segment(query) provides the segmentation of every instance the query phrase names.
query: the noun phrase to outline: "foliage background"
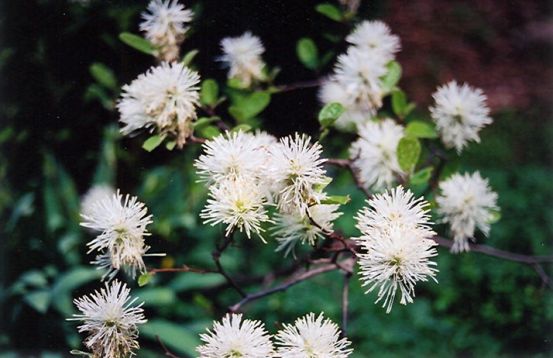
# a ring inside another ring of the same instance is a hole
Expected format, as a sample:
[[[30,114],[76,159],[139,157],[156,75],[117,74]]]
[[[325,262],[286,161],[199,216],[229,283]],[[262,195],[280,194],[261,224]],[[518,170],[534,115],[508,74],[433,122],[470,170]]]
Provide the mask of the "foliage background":
[[[189,163],[199,152],[193,145],[182,152],[157,150],[150,154],[141,149],[143,137],[121,139],[118,134],[113,102],[119,89],[153,64],[152,59],[122,44],[116,36],[123,31],[138,32],[139,14],[147,2],[123,1],[64,1],[30,0],[0,2],[1,39],[0,54],[0,305],[0,357],[22,356],[61,357],[81,343],[74,325],[63,320],[73,312],[71,299],[99,287],[98,274],[89,266],[84,245],[90,236],[78,226],[79,197],[94,183],[109,182],[145,201],[156,219],[150,243],[155,250],[170,253],[166,260],[149,259],[151,266],[190,264],[209,267],[213,245],[222,234],[221,229],[202,226],[197,215],[205,200],[205,190],[197,184]],[[551,254],[553,231],[553,193],[551,160],[553,132],[550,104],[553,80],[551,66],[552,32],[551,5],[546,1],[407,1],[363,1],[359,17],[384,19],[402,39],[403,49],[398,58],[405,71],[401,86],[418,104],[422,114],[436,85],[453,78],[484,88],[489,96],[496,123],[483,131],[481,145],[472,145],[455,165],[462,170],[480,169],[498,193],[503,219],[493,227],[487,244],[517,253]],[[363,295],[357,280],[352,280],[350,336],[356,348],[355,357],[422,355],[505,355],[548,356],[552,350],[553,296],[531,268],[472,253],[455,257],[440,248],[438,285],[420,285],[416,302],[408,307],[396,306],[390,315],[372,303],[375,297]],[[313,79],[320,75],[304,68],[295,56],[295,42],[306,35],[313,38],[322,52],[344,50],[344,43],[334,44],[325,37],[326,33],[343,36],[349,32],[348,26],[330,21],[314,11],[315,1],[187,1],[197,12],[192,35],[184,44],[184,51],[200,48],[195,64],[203,77],[224,81],[225,73],[215,61],[220,38],[250,30],[264,39],[267,63],[282,67],[277,84]],[[153,336],[158,333],[171,349],[184,356],[193,354],[199,333],[239,298],[216,275],[168,274],[133,292],[146,301],[147,316],[151,318],[141,333],[142,350],[138,357],[160,356],[161,351]],[[248,306],[247,316],[265,321],[270,330],[311,310],[320,311],[339,321],[341,282],[339,273],[330,273]],[[265,127],[278,136],[298,130],[316,134],[318,105],[314,88],[273,96],[270,107],[260,116]],[[224,253],[223,263],[238,279],[251,275],[263,275],[273,268],[286,268],[292,262],[273,252],[275,245],[239,239],[239,247]],[[338,225],[346,234],[354,234],[352,216],[364,201],[347,175],[337,174],[334,191],[354,195]],[[103,63],[112,70],[118,83],[98,83],[88,71],[92,63]],[[328,156],[338,156],[351,137],[333,133],[327,142]],[[328,73],[330,64],[320,70]],[[260,286],[245,286],[251,291]]]

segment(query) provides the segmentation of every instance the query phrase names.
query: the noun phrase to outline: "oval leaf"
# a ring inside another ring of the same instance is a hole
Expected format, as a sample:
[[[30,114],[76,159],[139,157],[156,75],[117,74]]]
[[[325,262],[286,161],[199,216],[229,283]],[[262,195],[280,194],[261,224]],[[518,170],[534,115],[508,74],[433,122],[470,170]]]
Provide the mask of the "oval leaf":
[[[206,79],[201,83],[200,99],[201,103],[208,106],[212,106],[216,104],[218,97],[218,93],[219,89],[218,85],[216,81],[212,79]]]
[[[140,36],[128,32],[124,32],[119,34],[119,39],[126,44],[135,49],[146,54],[151,55],[155,55],[155,50],[151,43],[147,40]]]
[[[343,17],[341,10],[337,7],[331,4],[327,3],[323,3],[316,6],[315,9],[316,11],[333,20],[338,22],[342,21]]]
[[[388,70],[386,74],[381,78],[382,86],[384,93],[390,93],[395,87],[399,81],[401,77],[402,71],[401,65],[396,61],[392,61],[388,63],[387,68]]]
[[[142,146],[143,149],[149,152],[153,151],[156,148],[162,143],[165,137],[166,136],[158,135],[153,135],[144,142]]]
[[[318,50],[316,45],[312,39],[308,38],[301,38],[298,42],[296,48],[297,55],[301,63],[307,68],[313,70],[318,67]]]
[[[397,148],[397,156],[398,162],[402,170],[408,172],[412,171],[416,164],[419,158],[421,151],[421,146],[419,140],[416,138],[407,136],[402,138],[399,142]]]
[[[405,131],[407,135],[419,138],[436,138],[439,136],[433,123],[418,120],[414,120],[407,124]]]
[[[115,91],[118,89],[117,82],[114,73],[110,68],[105,65],[101,63],[93,63],[89,69],[90,73],[95,80],[99,83],[105,87]]]
[[[322,127],[325,128],[333,125],[336,120],[344,113],[345,109],[340,103],[334,102],[335,103],[330,103],[324,106],[319,113],[318,119]]]
[[[430,179],[433,171],[433,167],[426,167],[414,173],[410,179],[410,183],[413,185],[422,185],[427,183]]]

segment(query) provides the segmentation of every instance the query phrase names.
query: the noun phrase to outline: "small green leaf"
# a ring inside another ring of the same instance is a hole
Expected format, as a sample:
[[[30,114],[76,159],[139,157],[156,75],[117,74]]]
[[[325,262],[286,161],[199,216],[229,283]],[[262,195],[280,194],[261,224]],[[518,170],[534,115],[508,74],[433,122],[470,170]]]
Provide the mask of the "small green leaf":
[[[405,130],[406,135],[408,135],[419,138],[436,138],[439,136],[433,123],[417,120],[415,120],[408,123]]]
[[[398,117],[403,118],[404,116],[404,112],[407,105],[407,100],[406,96],[404,92],[398,89],[399,90],[394,90],[392,93],[392,108],[394,112]]]
[[[315,184],[313,188],[315,192],[319,192],[320,193],[332,182],[332,178],[327,176],[325,176],[323,181],[321,183]]]
[[[324,198],[321,202],[321,204],[335,204],[344,205],[350,202],[351,199],[349,195],[345,195],[347,196],[330,196],[325,199]]]
[[[211,139],[219,135],[220,135],[220,130],[215,126],[209,125],[205,127],[204,127],[199,130],[200,136],[207,139]]]
[[[398,144],[397,149],[397,156],[398,162],[402,170],[407,172],[411,172],[415,166],[419,158],[421,151],[421,146],[419,141],[417,138],[406,136],[401,139]]]
[[[312,39],[308,38],[302,38],[297,42],[296,51],[297,55],[301,63],[307,68],[313,70],[317,69],[319,64],[318,57],[318,50],[316,45]]]
[[[138,284],[141,288],[142,287],[148,284],[152,278],[152,274],[148,273],[143,273],[145,274],[141,274],[138,279]]]
[[[182,64],[185,66],[189,66],[195,57],[199,52],[197,49],[194,49],[190,51],[186,53],[187,54],[183,57]]]
[[[140,301],[144,303],[145,306],[165,306],[173,304],[176,300],[175,292],[171,289],[166,287],[151,287],[147,288],[139,289],[134,291],[134,295],[139,298]]]
[[[142,146],[143,149],[149,152],[153,151],[156,148],[162,143],[165,138],[165,136],[161,135],[153,135],[144,142]]]
[[[239,121],[246,121],[254,117],[263,111],[269,104],[271,99],[271,95],[267,92],[260,91],[247,95],[235,96],[234,100],[234,104],[229,108],[229,113],[235,118]]]
[[[28,294],[24,296],[24,301],[36,310],[41,313],[46,313],[50,304],[51,299],[51,295],[49,291],[45,290],[39,290],[41,291],[36,291]]]
[[[487,221],[488,224],[494,224],[498,222],[501,218],[501,213],[500,209],[496,209],[498,210],[491,210],[489,219]]]
[[[345,110],[343,106],[340,103],[334,102],[328,104],[323,107],[319,113],[318,118],[320,124],[322,128],[326,128],[332,126],[337,119],[343,114]]]
[[[208,125],[209,124],[214,122],[220,119],[219,117],[215,116],[211,117],[202,117],[195,121],[192,125],[192,127],[197,130],[198,130]]]
[[[171,151],[175,148],[176,144],[176,142],[177,141],[174,140],[166,142],[165,146],[167,150]]]
[[[315,8],[316,11],[331,19],[335,21],[340,22],[343,20],[343,15],[340,9],[337,7],[331,4],[327,3],[321,3],[323,4],[318,4]]]
[[[95,80],[99,83],[105,87],[114,91],[117,91],[118,89],[117,81],[113,71],[105,65],[101,63],[93,63],[89,68],[90,73]]]
[[[139,51],[149,55],[155,55],[155,50],[151,43],[147,40],[140,36],[128,32],[124,32],[119,34],[119,38],[121,41]]]
[[[431,167],[426,167],[418,171],[412,175],[410,179],[410,183],[413,185],[422,185],[427,183],[430,179],[434,168],[430,166]]]
[[[197,356],[195,349],[200,343],[200,340],[196,332],[192,332],[188,329],[179,324],[160,319],[150,319],[146,324],[142,325],[140,331],[141,335],[155,342],[159,336],[163,343],[173,350],[179,353],[191,356]]]
[[[218,94],[219,90],[218,85],[216,81],[212,79],[207,79],[202,82],[201,86],[200,95],[200,99],[201,103],[208,106],[212,106],[216,104],[218,98]]]
[[[231,132],[240,132],[238,131],[246,132],[250,131],[252,128],[250,125],[246,124],[240,124],[232,128]]]
[[[395,87],[399,81],[401,77],[402,71],[401,65],[395,61],[390,61],[387,66],[388,72],[381,78],[382,84],[382,88],[385,93],[390,93]]]

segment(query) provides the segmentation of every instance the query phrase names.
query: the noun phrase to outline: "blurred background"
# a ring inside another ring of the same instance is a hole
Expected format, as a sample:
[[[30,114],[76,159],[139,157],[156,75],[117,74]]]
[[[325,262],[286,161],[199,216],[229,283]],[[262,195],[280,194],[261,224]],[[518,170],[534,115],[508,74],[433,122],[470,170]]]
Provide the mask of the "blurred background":
[[[169,267],[187,264],[211,268],[213,243],[222,235],[221,228],[203,226],[197,216],[205,201],[205,189],[197,183],[190,163],[200,152],[196,145],[181,151],[157,150],[149,154],[140,147],[146,137],[122,138],[118,135],[117,114],[113,107],[120,88],[156,62],[122,43],[117,37],[123,30],[138,34],[139,14],[146,8],[147,1],[72,0],[4,0],[0,5],[0,357],[63,357],[71,349],[81,347],[75,324],[64,320],[75,312],[70,300],[100,287],[99,274],[88,263],[85,244],[92,237],[78,225],[79,199],[93,184],[106,183],[139,197],[149,207],[155,218],[149,243],[154,252],[168,252],[166,259],[151,258],[146,261],[150,267]],[[493,226],[486,244],[518,253],[543,255],[552,253],[553,223],[553,122],[551,118],[553,91],[553,5],[548,1],[439,1],[362,0],[358,18],[384,20],[403,41],[398,60],[405,70],[400,85],[417,106],[420,115],[424,115],[436,86],[454,78],[484,89],[496,121],[482,132],[482,144],[472,145],[452,165],[459,170],[480,170],[498,193],[503,219]],[[553,296],[532,268],[475,253],[455,256],[440,248],[438,284],[419,284],[415,303],[406,307],[396,305],[390,315],[374,304],[375,294],[364,295],[357,279],[352,280],[350,336],[356,349],[355,357],[378,356],[550,356],[552,347]],[[341,39],[351,30],[350,25],[333,22],[313,9],[320,1],[248,0],[239,1],[181,0],[197,14],[182,53],[199,48],[194,64],[202,76],[224,83],[226,74],[216,61],[222,37],[239,35],[248,30],[261,37],[267,50],[264,56],[269,65],[281,67],[277,85],[318,78],[332,70],[333,59],[317,73],[304,68],[295,55],[296,41],[305,36],[313,38],[322,53],[339,54],[346,46]],[[169,348],[182,357],[193,356],[199,333],[240,298],[217,275],[161,274],[142,289],[128,279],[134,293],[144,299],[148,322],[141,331],[141,357],[160,357],[163,353],[154,336],[159,334]],[[341,283],[340,273],[329,273],[246,307],[246,316],[264,321],[273,332],[281,321],[287,322],[310,311],[322,311],[339,322]],[[264,128],[277,136],[299,131],[316,134],[319,105],[315,88],[272,95],[270,106],[260,115]],[[223,255],[222,263],[239,280],[289,266],[293,260],[274,253],[275,244],[241,240]],[[337,173],[333,189],[339,194],[352,193],[353,201],[345,206],[337,227],[348,235],[356,235],[352,217],[364,202],[347,174]],[[326,144],[331,157],[342,156],[352,136],[332,133]],[[95,64],[111,75],[107,79],[90,68]],[[260,286],[252,283],[246,290],[254,291]]]

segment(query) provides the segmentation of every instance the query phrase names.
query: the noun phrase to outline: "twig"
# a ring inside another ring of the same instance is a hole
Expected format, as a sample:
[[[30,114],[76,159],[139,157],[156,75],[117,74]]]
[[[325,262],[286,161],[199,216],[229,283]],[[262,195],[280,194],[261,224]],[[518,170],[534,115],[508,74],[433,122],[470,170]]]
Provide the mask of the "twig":
[[[156,334],[156,339],[161,346],[164,351],[165,356],[172,358],[180,358],[180,357],[176,355],[169,351],[167,347],[165,345],[161,340],[159,336],[157,335]]]
[[[227,236],[221,246],[216,247],[216,250],[212,254],[213,259],[217,268],[217,272],[224,276],[226,280],[242,297],[246,297],[247,295],[236,283],[228,273],[224,269],[220,261],[220,258],[225,249],[229,246],[233,239],[233,235]]]
[[[182,265],[182,267],[170,268],[157,268],[149,270],[148,273],[153,274],[159,273],[176,272],[190,272],[202,274],[209,273],[214,273],[218,271],[192,267],[187,265]]]
[[[347,331],[349,311],[349,287],[350,279],[353,273],[348,272],[344,272],[344,280],[342,294],[342,324],[341,333],[342,337],[347,336]]]
[[[338,269],[338,266],[334,264],[327,264],[298,274],[292,275],[293,276],[281,284],[272,288],[259,291],[255,293],[246,295],[243,299],[229,308],[229,312],[236,312],[243,306],[248,303],[262,298],[278,292],[284,291],[293,286],[301,282],[309,279],[319,275],[326,272]]]
[[[348,169],[351,174],[354,181],[358,189],[362,191],[368,199],[372,198],[373,194],[368,191],[363,184],[361,180],[357,174],[355,169],[352,164],[352,161],[347,159],[327,159],[325,163],[331,165],[336,166],[342,168]]]
[[[300,89],[311,88],[318,87],[324,83],[324,79],[317,79],[315,80],[305,81],[299,82],[283,85],[277,86],[277,93],[280,93],[292,91]]]

